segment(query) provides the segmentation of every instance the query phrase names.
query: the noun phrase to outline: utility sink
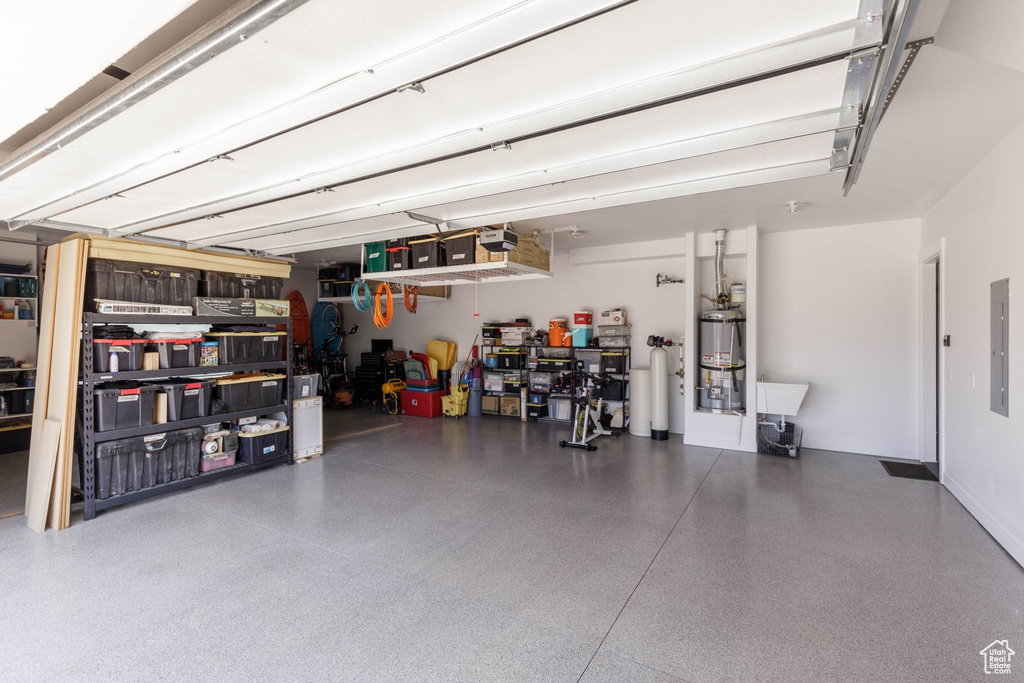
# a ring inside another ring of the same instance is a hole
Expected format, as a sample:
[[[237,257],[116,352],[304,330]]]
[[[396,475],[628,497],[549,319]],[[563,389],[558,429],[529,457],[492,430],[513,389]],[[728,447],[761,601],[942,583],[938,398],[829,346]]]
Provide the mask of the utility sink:
[[[757,382],[756,387],[757,391],[756,400],[758,413],[775,415],[796,416],[809,386],[808,382]]]

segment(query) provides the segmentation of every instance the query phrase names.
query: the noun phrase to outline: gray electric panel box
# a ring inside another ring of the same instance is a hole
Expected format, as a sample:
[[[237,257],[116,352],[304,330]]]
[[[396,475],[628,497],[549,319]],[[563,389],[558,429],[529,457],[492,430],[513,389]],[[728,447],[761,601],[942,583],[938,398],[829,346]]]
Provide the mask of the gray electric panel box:
[[[1009,379],[1009,278],[991,283],[991,357],[990,406],[992,411],[1008,417]]]

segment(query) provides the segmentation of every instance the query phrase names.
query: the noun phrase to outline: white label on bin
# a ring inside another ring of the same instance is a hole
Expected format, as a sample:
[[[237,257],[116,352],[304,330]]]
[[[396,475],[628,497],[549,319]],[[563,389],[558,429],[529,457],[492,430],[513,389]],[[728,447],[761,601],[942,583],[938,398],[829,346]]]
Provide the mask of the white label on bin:
[[[274,381],[264,381],[261,386],[264,387],[276,387],[278,382]]]
[[[263,338],[263,342],[273,342],[277,340],[278,336],[274,335],[276,336],[264,336]]]
[[[188,350],[190,346],[191,345],[185,344],[176,344],[172,347],[174,351],[181,351]]]
[[[185,390],[184,392],[184,396],[193,396],[199,394],[200,389],[191,389],[189,390]]]
[[[372,259],[377,258],[381,255],[378,251],[374,253],[368,253],[368,259]]]
[[[179,278],[181,277],[180,273],[174,272],[170,272],[169,275],[170,277],[175,278]]]
[[[124,396],[119,396],[117,400],[118,403],[125,402],[130,402],[139,400],[139,395],[128,395]]]
[[[266,455],[271,453],[275,451],[276,449],[276,445],[270,445],[263,448],[263,454]]]
[[[157,441],[162,440],[166,438],[166,433],[160,433],[162,434],[157,434],[146,436],[144,438],[144,443],[151,443]]]
[[[429,260],[429,256],[425,256],[417,259],[417,262],[422,263],[423,263]]]
[[[304,385],[301,387],[300,394],[301,394],[300,398],[305,398],[310,395],[311,389],[309,385]]]
[[[467,255],[464,253],[457,253],[459,254],[454,254],[452,255],[450,260],[455,261],[464,259]]]

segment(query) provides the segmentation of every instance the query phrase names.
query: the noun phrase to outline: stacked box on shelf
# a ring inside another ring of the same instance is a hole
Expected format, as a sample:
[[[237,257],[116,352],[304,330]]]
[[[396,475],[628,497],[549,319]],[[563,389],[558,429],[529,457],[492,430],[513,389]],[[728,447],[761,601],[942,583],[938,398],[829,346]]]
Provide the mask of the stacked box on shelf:
[[[203,297],[249,298],[258,299],[280,299],[284,279],[248,274],[231,273],[203,270],[201,273],[198,285],[198,296]]]
[[[95,498],[101,500],[167,483],[197,476],[200,471],[202,428],[192,428],[145,436],[114,440],[96,445]]]
[[[160,393],[167,395],[167,421],[171,422],[209,416],[213,397],[213,390],[216,384],[215,380],[185,379],[171,379],[156,384]]]
[[[239,461],[248,464],[256,464],[275,460],[282,457],[288,453],[288,438],[290,427],[286,425],[273,430],[265,432],[243,433],[238,433],[239,443],[239,449],[236,456]]]
[[[154,403],[157,386],[142,385],[137,382],[117,382],[100,386],[93,391],[95,406],[95,431],[99,432],[140,427],[153,424]]]
[[[385,242],[380,241],[366,243],[364,246],[365,252],[365,273],[376,273],[385,272],[388,267],[388,261]]]
[[[411,250],[412,269],[436,268],[446,265],[444,242],[437,236],[426,236],[410,240],[408,244]]]
[[[85,309],[91,310],[97,300],[180,306],[188,306],[198,293],[199,269],[168,267],[133,262],[98,259],[88,259],[84,292]]]
[[[538,238],[534,235],[520,236],[517,247],[510,252],[490,252],[478,244],[476,248],[476,262],[481,263],[503,261],[507,257],[509,262],[516,263],[546,271],[550,270],[550,252],[540,247]]]
[[[279,406],[283,401],[285,374],[277,374],[255,373],[257,374],[237,375],[217,380],[216,394],[223,403],[225,412],[235,412]]]
[[[502,344],[508,346],[522,346],[526,344],[534,334],[534,328],[527,326],[504,326],[499,328],[501,341]]]
[[[474,264],[476,260],[477,231],[471,230],[458,233],[444,239],[444,247],[445,251],[446,265],[454,266]]]
[[[218,363],[222,365],[270,362],[278,361],[282,359],[283,343],[286,333],[268,329],[264,331],[254,332],[240,332],[214,331],[204,334],[205,339],[218,342]]]

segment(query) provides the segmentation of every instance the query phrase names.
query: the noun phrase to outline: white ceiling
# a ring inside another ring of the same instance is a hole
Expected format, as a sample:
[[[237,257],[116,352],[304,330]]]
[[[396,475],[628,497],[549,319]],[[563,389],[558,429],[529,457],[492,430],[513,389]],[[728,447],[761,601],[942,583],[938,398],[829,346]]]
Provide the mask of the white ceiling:
[[[68,95],[95,77],[154,32],[172,20],[197,0],[164,0],[158,3],[141,3],[134,0],[33,0],[29,2],[10,1],[0,4],[0,26],[5,27],[0,43],[0,89],[4,94],[4,102],[0,110],[0,142],[42,116]]]
[[[757,225],[770,230],[868,222],[921,215],[1024,116],[1024,74],[999,65],[1001,55],[966,56],[983,28],[942,33],[938,45],[924,47],[876,135],[859,183],[842,197],[843,172],[828,173],[836,129],[847,125],[841,110],[846,85],[847,59],[802,66],[879,41],[878,23],[860,18],[872,2],[788,0],[782,3],[582,0],[313,0],[85,135],[0,182],[0,219],[50,220],[124,233],[301,255],[304,261],[338,255],[337,247],[386,234],[414,234],[425,227],[404,214],[414,211],[452,222],[452,228],[511,221],[526,229],[577,225],[588,234],[578,245],[659,239],[695,229]],[[912,37],[925,37],[938,31],[947,0],[923,0]],[[651,102],[797,65],[797,71],[644,109]],[[791,217],[778,213],[788,199],[807,203],[807,209]],[[402,84],[424,80],[424,92],[395,92]],[[510,48],[438,75],[500,47]],[[511,150],[488,148],[511,139]],[[942,47],[943,34],[958,51]]]

